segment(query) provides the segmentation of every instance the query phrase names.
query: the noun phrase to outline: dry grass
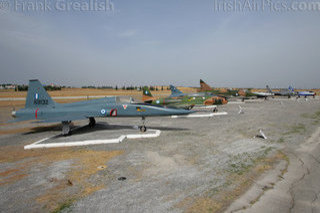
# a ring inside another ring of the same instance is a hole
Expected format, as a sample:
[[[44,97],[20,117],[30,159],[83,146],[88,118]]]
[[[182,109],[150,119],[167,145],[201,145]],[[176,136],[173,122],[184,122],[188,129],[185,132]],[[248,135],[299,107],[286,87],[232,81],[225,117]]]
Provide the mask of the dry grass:
[[[51,211],[58,208],[66,202],[84,197],[106,186],[102,183],[97,184],[89,182],[89,178],[101,170],[101,165],[105,165],[110,159],[123,153],[123,151],[97,151],[82,149],[60,148],[55,149],[23,150],[23,147],[17,146],[8,146],[6,147],[2,147],[0,151],[0,164],[5,162],[10,163],[15,162],[17,167],[1,172],[0,175],[0,185],[5,184],[10,184],[18,181],[25,177],[29,174],[31,168],[37,166],[37,167],[42,166],[48,167],[55,162],[70,160],[74,163],[64,179],[60,180],[51,180],[55,183],[53,187],[43,194],[37,197],[36,201],[44,206],[47,210]],[[74,187],[73,190],[68,190],[70,187]]]
[[[73,88],[71,89],[67,88],[59,91],[50,91],[48,92],[50,96],[55,97],[77,96],[114,96],[112,95],[121,96],[140,96],[142,95],[142,91],[132,90],[124,90],[118,89],[120,90],[110,89],[91,89]],[[27,93],[26,91],[21,92],[9,91],[0,91],[0,98],[17,98],[26,97]],[[171,94],[170,90],[162,90],[164,91],[158,90],[160,91],[152,91],[152,94],[156,95],[161,94]],[[195,91],[194,89],[190,88],[184,88],[183,86],[182,91],[188,92],[186,91]]]
[[[1,172],[0,175],[0,186],[5,184],[9,184],[17,181],[21,179],[27,175],[23,172],[22,167],[20,167],[18,168],[11,169]]]
[[[16,128],[10,129],[0,129],[0,135],[12,134],[23,133],[33,133],[49,131],[55,129],[62,129],[61,124],[52,124],[54,125],[42,124],[45,126],[33,127]],[[4,124],[0,125],[1,126],[6,126],[10,125],[10,123],[8,124]],[[22,123],[24,123],[26,124],[30,122],[26,121]]]

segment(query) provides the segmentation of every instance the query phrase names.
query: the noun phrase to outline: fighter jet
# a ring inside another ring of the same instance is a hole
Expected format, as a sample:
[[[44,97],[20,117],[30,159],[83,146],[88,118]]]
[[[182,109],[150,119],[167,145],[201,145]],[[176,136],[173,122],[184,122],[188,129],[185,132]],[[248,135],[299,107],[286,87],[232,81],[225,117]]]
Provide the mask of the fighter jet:
[[[227,100],[223,97],[215,96],[207,94],[202,95],[198,94],[193,95],[185,94],[180,91],[178,93],[181,95],[176,95],[173,97],[157,98],[153,97],[148,87],[144,87],[143,89],[143,93],[142,100],[146,103],[150,103],[154,105],[162,105],[174,107],[190,109],[196,105],[217,105],[226,104]]]
[[[171,95],[169,96],[170,98],[179,97],[187,96],[191,97],[204,96],[216,96],[218,95],[213,95],[210,93],[206,92],[190,93],[184,93],[179,90],[179,89],[172,85],[170,85]]]
[[[298,98],[300,98],[302,96],[306,97],[305,98],[309,96],[313,96],[314,99],[316,95],[316,93],[312,91],[300,91],[298,92],[297,93]]]
[[[267,92],[253,92],[250,90],[245,90],[239,89],[241,90],[233,89],[214,89],[212,88],[201,79],[200,80],[200,90],[198,91],[205,92],[210,92],[213,94],[214,94],[227,97],[242,97],[243,101],[246,98],[254,97],[259,98],[263,98],[267,99],[269,97],[273,97],[274,95],[273,93]]]
[[[279,89],[281,90],[277,92],[273,92],[267,85],[267,89],[269,93],[274,93],[275,96],[287,96],[289,98],[296,95],[296,93],[294,91],[293,87],[289,86],[289,88],[287,89]]]
[[[258,97],[256,98],[263,98],[267,99],[269,97],[274,97],[274,94],[270,89],[268,85],[266,87],[268,92],[250,92],[254,95]]]
[[[109,97],[78,102],[63,104],[55,103],[45,90],[38,80],[30,80],[26,101],[25,108],[12,112],[12,115],[15,119],[11,122],[17,122],[21,121],[34,120],[39,123],[62,122],[62,135],[69,135],[71,132],[70,125],[71,121],[89,119],[89,126],[94,127],[96,123],[95,118],[100,117],[106,118],[109,117],[141,117],[144,122],[145,117],[154,116],[184,115],[192,113],[192,111],[181,109],[166,108],[162,107],[138,103],[124,102],[120,102],[119,97]],[[143,132],[147,131],[144,124],[139,128]]]
[[[214,89],[207,84],[201,79],[200,80],[200,88],[199,92],[209,92],[213,94],[227,97],[238,96],[239,96],[239,90],[229,89]]]

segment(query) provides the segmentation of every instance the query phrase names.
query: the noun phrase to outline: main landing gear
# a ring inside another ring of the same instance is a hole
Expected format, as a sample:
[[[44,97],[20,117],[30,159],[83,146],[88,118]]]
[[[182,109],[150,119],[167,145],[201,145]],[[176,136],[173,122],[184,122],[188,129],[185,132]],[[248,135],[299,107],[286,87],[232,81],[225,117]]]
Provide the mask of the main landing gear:
[[[71,130],[70,125],[71,121],[63,121],[62,124],[62,134],[63,136],[67,136],[71,134]]]
[[[89,127],[92,128],[96,125],[96,122],[94,117],[90,117],[89,120]]]
[[[142,117],[142,126],[139,126],[140,131],[142,132],[146,132],[147,131],[147,127],[145,125],[145,117]]]
[[[71,135],[71,129],[70,127],[71,121],[62,121],[62,135],[65,136]],[[92,128],[96,125],[96,122],[94,117],[89,117],[89,127]]]

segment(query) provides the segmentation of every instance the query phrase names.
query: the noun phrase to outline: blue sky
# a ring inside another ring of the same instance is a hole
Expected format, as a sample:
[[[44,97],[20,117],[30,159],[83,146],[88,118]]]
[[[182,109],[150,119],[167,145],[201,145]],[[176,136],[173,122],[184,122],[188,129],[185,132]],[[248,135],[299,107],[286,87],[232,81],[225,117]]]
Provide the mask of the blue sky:
[[[267,84],[273,87],[286,87],[290,84],[296,87],[320,87],[320,40],[320,11],[288,12],[226,12],[213,10],[214,1],[164,0],[160,1],[142,0],[135,1],[113,0],[114,12],[63,12],[59,11],[41,12],[0,11],[0,44],[1,82],[27,83],[29,79],[38,78],[44,83],[53,83],[78,86],[85,85],[166,85],[171,84],[189,86],[198,86],[200,77],[213,86],[240,87],[263,87]],[[28,2],[36,0],[23,0]]]

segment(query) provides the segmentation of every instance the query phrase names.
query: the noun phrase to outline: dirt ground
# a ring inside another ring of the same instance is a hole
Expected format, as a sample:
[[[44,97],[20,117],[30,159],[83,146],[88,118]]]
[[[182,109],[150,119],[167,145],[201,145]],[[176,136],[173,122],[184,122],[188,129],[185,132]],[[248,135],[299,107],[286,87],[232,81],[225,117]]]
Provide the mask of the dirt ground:
[[[159,138],[130,140],[115,144],[79,147],[32,150],[24,150],[23,146],[48,137],[54,137],[60,134],[60,125],[43,125],[28,123],[0,124],[0,212],[7,212],[162,212],[209,212],[254,211],[255,205],[260,205],[260,201],[268,204],[267,194],[280,187],[283,179],[287,178],[285,182],[296,181],[285,176],[301,166],[294,161],[294,157],[303,146],[317,146],[318,142],[313,139],[320,122],[320,99],[300,99],[276,98],[265,101],[249,101],[245,103],[235,102],[219,107],[219,111],[226,111],[229,115],[211,118],[174,119],[168,118],[151,118],[146,121],[149,128],[162,130]],[[141,121],[136,118],[118,118],[114,119],[98,119],[98,128],[90,130],[86,127],[79,129],[69,140],[89,140],[95,138],[103,139],[115,134],[124,134],[130,125],[138,125]],[[0,108],[0,121],[4,122],[10,119],[11,105],[2,104]],[[299,203],[301,189],[292,187],[289,196],[295,197],[294,202]],[[292,199],[288,199],[288,208],[282,205],[281,210],[285,211],[301,209],[301,204],[291,205]],[[320,168],[312,167],[309,172],[314,175],[312,180],[303,184],[318,183],[316,175]],[[276,173],[268,182],[259,181],[268,174]],[[261,129],[267,135],[267,140],[256,137]],[[88,121],[74,122],[75,127],[86,126]],[[313,211],[319,210],[316,205],[318,201],[311,197]],[[241,200],[252,188],[257,186],[258,190]],[[240,104],[245,113],[238,114]],[[14,104],[21,107],[23,102]]]

